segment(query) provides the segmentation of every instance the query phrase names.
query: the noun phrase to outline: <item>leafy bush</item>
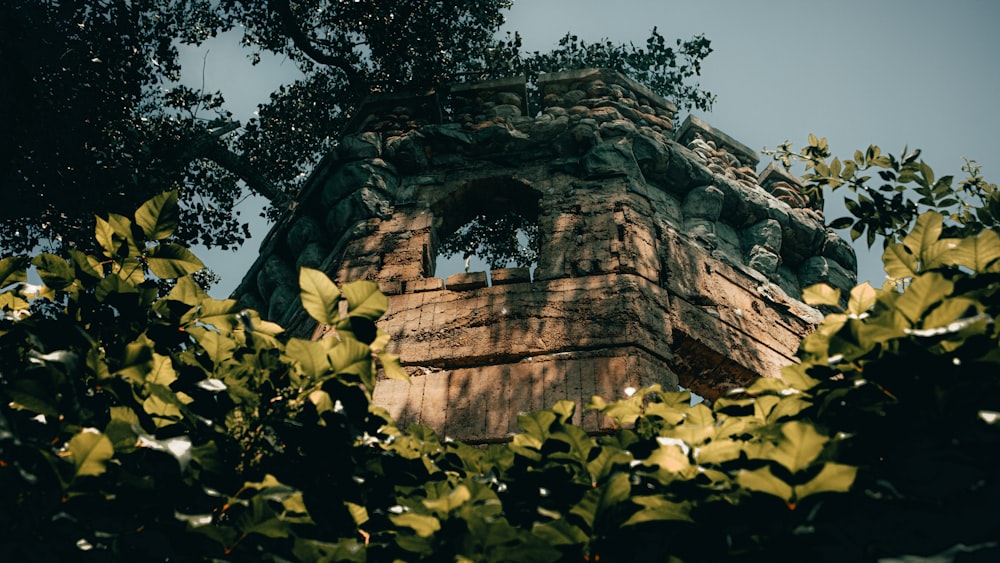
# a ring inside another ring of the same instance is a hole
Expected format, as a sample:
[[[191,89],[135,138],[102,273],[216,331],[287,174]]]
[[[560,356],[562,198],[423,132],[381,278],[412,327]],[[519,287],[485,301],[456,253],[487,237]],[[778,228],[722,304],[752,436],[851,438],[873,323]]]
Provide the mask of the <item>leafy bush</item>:
[[[886,252],[887,267],[901,280],[878,291],[866,285],[854,289],[843,311],[836,291],[817,286],[808,299],[831,310],[818,330],[803,342],[799,363],[709,405],[690,405],[690,394],[647,387],[613,403],[595,397],[588,406],[615,422],[616,431],[594,437],[572,423],[573,402],[518,417],[521,432],[510,443],[478,448],[439,437],[423,426],[401,429],[370,399],[379,368],[388,377],[406,377],[397,358],[384,352],[388,337],[374,325],[388,304],[371,281],[336,286],[320,271],[300,271],[301,303],[313,319],[333,329],[318,342],[292,338],[232,300],[211,300],[189,277],[201,264],[185,250],[166,242],[176,225],[176,195],[164,194],[143,205],[132,220],[115,214],[96,222],[100,255],[12,257],[0,260],[0,483],[0,553],[5,560],[154,560],[409,561],[685,560],[866,559],[905,554],[982,558],[997,557],[1000,431],[1000,351],[996,318],[1000,313],[1000,237],[990,229],[966,238],[943,238],[940,215],[922,215],[910,235]],[[156,278],[177,278],[172,291],[158,298]],[[44,282],[38,289],[26,283],[29,262]]]

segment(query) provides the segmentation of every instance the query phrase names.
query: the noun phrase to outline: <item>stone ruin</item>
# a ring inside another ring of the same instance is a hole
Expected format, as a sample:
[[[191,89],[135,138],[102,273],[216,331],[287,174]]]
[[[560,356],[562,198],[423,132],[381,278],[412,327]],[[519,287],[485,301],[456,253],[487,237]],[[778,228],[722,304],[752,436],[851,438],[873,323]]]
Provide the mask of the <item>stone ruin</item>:
[[[614,71],[590,69],[542,75],[537,81],[542,110],[529,112],[524,78],[452,86],[448,91],[375,96],[362,105],[336,150],[319,164],[290,210],[264,240],[259,256],[235,295],[298,336],[317,337],[324,331],[304,313],[298,300],[297,271],[301,265],[324,270],[338,283],[361,279],[375,280],[390,302],[380,326],[393,336],[389,351],[400,354],[412,381],[380,380],[373,397],[402,424],[421,423],[448,437],[475,442],[501,441],[516,431],[517,414],[545,408],[564,398],[577,402],[576,422],[596,433],[611,423],[582,408],[595,393],[609,400],[624,397],[627,389],[658,383],[669,389],[681,385],[711,400],[758,377],[772,377],[793,360],[799,342],[822,317],[799,299],[803,288],[822,281],[846,291],[856,282],[856,257],[850,245],[825,227],[823,217],[802,194],[802,181],[771,164],[758,174],[756,153],[693,115],[675,129],[676,107],[640,84]],[[537,223],[542,239],[536,267],[434,276],[438,243],[480,212],[513,208]]]

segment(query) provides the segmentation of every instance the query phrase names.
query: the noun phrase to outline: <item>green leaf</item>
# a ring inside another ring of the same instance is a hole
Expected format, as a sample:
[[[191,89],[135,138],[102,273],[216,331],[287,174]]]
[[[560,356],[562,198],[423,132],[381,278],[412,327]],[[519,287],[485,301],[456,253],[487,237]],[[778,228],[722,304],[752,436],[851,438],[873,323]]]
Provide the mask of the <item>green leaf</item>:
[[[232,339],[213,330],[206,329],[199,326],[191,326],[186,331],[194,336],[218,369],[220,365],[232,358],[237,345]]]
[[[365,377],[369,376],[372,368],[372,353],[370,347],[352,339],[345,339],[328,352],[328,356],[333,367],[334,373],[340,374],[351,373]]]
[[[358,527],[364,524],[369,520],[367,509],[363,506],[348,502],[343,503],[351,515],[353,520]]]
[[[179,407],[171,401],[168,401],[158,395],[151,395],[143,401],[143,410],[152,417],[157,428],[168,426],[182,420],[183,416]]]
[[[348,300],[348,310],[350,315],[360,316],[376,322],[384,314],[388,307],[388,298],[381,293],[376,283],[366,280],[361,280],[345,284],[342,289],[344,297]]]
[[[472,498],[470,491],[465,485],[459,485],[448,494],[435,499],[431,499],[423,500],[422,503],[426,508],[433,511],[441,517],[446,517],[453,510],[461,506]]]
[[[16,283],[23,283],[27,281],[26,262],[25,258],[14,256],[0,259],[0,289]]]
[[[570,511],[581,518],[589,528],[593,529],[598,517],[613,506],[627,500],[631,492],[631,486],[628,474],[624,472],[614,473],[607,482],[590,489],[585,494]]]
[[[943,226],[943,219],[942,215],[936,212],[930,211],[922,214],[918,217],[916,222],[908,235],[902,239],[903,244],[915,255],[919,257],[923,260],[925,251],[936,241],[940,238]]]
[[[95,217],[96,222],[95,229],[95,239],[110,258],[116,256],[116,245],[114,241],[114,231],[109,222],[100,217]]]
[[[794,487],[795,493],[798,500],[814,494],[825,492],[845,492],[849,490],[855,479],[857,471],[856,467],[835,463],[826,463],[818,475],[808,482]]]
[[[301,299],[303,308],[317,322],[327,325],[334,325],[339,317],[339,310],[338,306],[341,294],[334,283],[321,271],[305,267],[301,267],[299,274],[299,283],[301,290]]]
[[[144,203],[135,213],[135,222],[142,229],[147,241],[158,241],[170,237],[174,232],[179,222],[178,192],[174,190],[159,194]]]
[[[128,293],[138,293],[138,289],[134,285],[118,276],[109,276],[102,279],[95,288],[95,296],[99,301],[104,302],[110,297]]]
[[[523,414],[518,414],[517,419],[518,428],[525,434],[537,439],[544,441],[549,434],[551,426],[556,420],[556,415],[549,411],[538,411],[538,412]]]
[[[199,271],[206,266],[189,250],[177,244],[169,243],[156,245],[147,252],[147,262],[153,274],[162,279],[174,279],[181,278]]]
[[[987,229],[974,236],[963,238],[956,249],[951,253],[950,258],[952,264],[964,266],[978,273],[985,272],[989,265],[1000,258],[1000,235],[994,230]]]
[[[177,280],[177,282],[167,295],[166,299],[180,302],[188,305],[195,306],[208,297],[207,293],[190,277],[184,276]]]
[[[48,287],[54,290],[61,290],[71,285],[76,279],[74,270],[63,258],[53,254],[43,253],[34,257],[31,262],[36,268],[44,284]]]
[[[177,380],[177,374],[173,367],[171,360],[169,357],[158,354],[154,352],[152,362],[152,368],[146,376],[146,382],[157,384],[167,387]]]
[[[775,496],[787,502],[793,502],[794,498],[793,488],[784,481],[773,475],[769,467],[765,466],[752,471],[748,470],[740,470],[737,475],[737,481],[739,485],[749,490],[756,491]]]
[[[925,317],[921,328],[926,329],[945,327],[954,322],[959,320],[970,313],[974,314],[977,310],[978,303],[973,300],[961,297],[946,299],[939,305],[933,308],[927,316]]]
[[[440,521],[433,516],[409,512],[405,512],[401,514],[392,514],[388,517],[397,526],[408,528],[412,529],[418,536],[426,538],[430,536],[441,529]]]
[[[806,303],[813,306],[822,305],[827,305],[835,307],[839,307],[840,291],[826,284],[823,283],[810,286],[802,290],[802,300]]]
[[[531,533],[542,540],[547,544],[552,546],[565,545],[586,544],[589,540],[589,535],[579,527],[570,523],[564,519],[560,519],[540,524],[536,523],[532,528]]]
[[[867,281],[851,289],[847,312],[851,315],[857,317],[866,313],[876,303],[877,294],[875,290]]]
[[[906,249],[903,245],[896,243],[890,243],[887,246],[882,258],[886,273],[891,278],[898,279],[911,277],[916,275],[918,271],[916,257]]]
[[[68,251],[75,266],[78,275],[82,274],[97,279],[103,278],[103,274],[101,264],[95,257],[88,255],[81,251],[74,249],[69,249]]]
[[[392,354],[383,352],[377,356],[383,369],[385,376],[389,379],[394,379],[406,381],[410,381],[410,376],[402,367],[399,356]]]
[[[257,494],[250,502],[250,510],[244,511],[237,517],[235,524],[244,536],[254,533],[273,538],[281,538],[289,536],[290,526],[281,520],[277,512],[269,506],[267,499]]]
[[[809,467],[817,458],[822,451],[829,438],[818,433],[811,423],[793,420],[782,425],[781,430],[783,438],[774,449],[765,445],[758,452],[756,457],[773,460],[779,463],[794,474]]]
[[[914,326],[930,308],[952,293],[955,284],[945,279],[940,273],[932,272],[915,277],[903,293],[895,302],[896,309],[906,317]]]
[[[677,503],[669,501],[660,496],[636,496],[631,498],[631,501],[643,507],[643,508],[631,516],[622,526],[625,527],[652,521],[692,521],[689,515],[690,511],[690,503]]]
[[[75,467],[75,476],[95,476],[103,474],[106,469],[106,464],[114,455],[113,445],[107,436],[95,431],[85,430],[72,437],[67,447]]]
[[[296,338],[290,339],[285,348],[285,353],[300,364],[307,375],[312,378],[318,378],[328,373],[331,368],[330,360],[327,354],[329,349],[328,345],[322,342],[305,340]]]
[[[830,222],[829,227],[836,230],[843,229],[850,227],[854,220],[850,217],[841,217]]]

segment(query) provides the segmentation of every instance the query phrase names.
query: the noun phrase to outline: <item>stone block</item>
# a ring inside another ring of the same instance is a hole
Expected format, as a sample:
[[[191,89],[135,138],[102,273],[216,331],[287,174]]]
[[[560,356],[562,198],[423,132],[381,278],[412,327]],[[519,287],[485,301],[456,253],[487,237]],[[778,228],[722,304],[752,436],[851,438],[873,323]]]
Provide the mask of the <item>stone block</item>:
[[[376,132],[363,132],[351,135],[346,135],[342,137],[337,148],[337,154],[340,160],[344,161],[374,159],[382,156],[382,142],[381,135]]]
[[[814,256],[804,261],[798,270],[799,285],[804,288],[820,283],[825,283],[834,288],[842,290],[842,295],[846,297],[847,293],[856,285],[856,273],[850,272],[833,260],[820,256]]]
[[[408,293],[416,293],[430,291],[435,291],[444,289],[444,280],[441,278],[434,277],[430,278],[423,278],[407,280],[405,282],[405,291]]]
[[[490,273],[490,277],[492,281],[493,285],[502,285],[516,283],[521,283],[530,282],[530,272],[529,268],[521,267],[515,268],[501,268],[493,269]]]
[[[322,241],[326,238],[326,234],[320,222],[310,216],[303,216],[296,219],[286,234],[286,241],[290,250],[296,254],[301,252],[307,244],[315,242]]]
[[[831,230],[827,230],[822,249],[822,256],[829,258],[835,261],[849,272],[857,272],[857,259],[855,250],[849,243]]]
[[[329,255],[331,249],[324,244],[316,242],[311,242],[303,247],[297,258],[295,266],[297,270],[303,267],[307,267],[315,269],[319,269],[325,260]]]
[[[602,143],[593,147],[581,158],[582,171],[585,178],[600,178],[614,176],[621,176],[640,177],[641,175],[630,146],[626,139],[620,139],[614,142]]]
[[[689,115],[682,124],[677,134],[678,142],[685,145],[700,134],[704,139],[714,141],[719,149],[727,152],[734,156],[745,166],[755,167],[759,162],[759,157],[755,151],[726,134],[693,115]]]
[[[403,282],[398,280],[382,280],[378,282],[379,290],[386,295],[396,295],[403,292]]]
[[[721,212],[724,198],[724,192],[714,185],[707,185],[698,187],[691,190],[684,199],[682,206],[682,212],[686,218],[699,218],[714,221],[718,220]]]
[[[445,281],[445,286],[448,290],[455,291],[466,291],[486,287],[487,285],[487,277],[486,272],[474,272],[470,273],[460,273],[449,276]]]

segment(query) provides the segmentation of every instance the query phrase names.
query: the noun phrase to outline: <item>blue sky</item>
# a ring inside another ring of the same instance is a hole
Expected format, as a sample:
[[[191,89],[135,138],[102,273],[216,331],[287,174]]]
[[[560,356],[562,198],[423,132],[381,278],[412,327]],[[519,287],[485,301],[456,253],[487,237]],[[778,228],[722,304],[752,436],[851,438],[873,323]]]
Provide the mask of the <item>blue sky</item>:
[[[787,139],[800,146],[810,133],[827,137],[834,154],[848,155],[873,143],[897,154],[906,146],[923,149],[922,156],[939,174],[960,177],[963,155],[982,163],[986,178],[995,182],[1000,175],[1000,114],[995,101],[1000,90],[1000,33],[1000,3],[989,0],[953,0],[945,3],[920,0],[816,2],[812,1],[660,0],[521,0],[511,10],[505,30],[519,30],[527,50],[549,50],[568,30],[588,41],[644,42],[653,25],[668,38],[705,34],[712,42],[714,52],[703,62],[701,85],[718,96],[713,112],[696,114],[755,150],[773,147]],[[296,78],[293,64],[272,57],[252,68],[239,48],[239,32],[224,35],[199,49],[184,49],[185,83],[201,87],[203,61],[206,90],[223,90],[229,108],[243,123],[279,84]],[[253,237],[239,252],[197,252],[224,280],[211,292],[221,298],[234,289],[255,258],[268,226],[260,222],[252,226]],[[859,247],[860,278],[879,286],[884,278],[878,252],[870,253]],[[243,216],[256,216],[262,202],[253,198],[242,204]],[[827,219],[843,215],[835,206],[828,195]]]

